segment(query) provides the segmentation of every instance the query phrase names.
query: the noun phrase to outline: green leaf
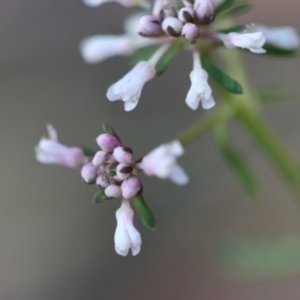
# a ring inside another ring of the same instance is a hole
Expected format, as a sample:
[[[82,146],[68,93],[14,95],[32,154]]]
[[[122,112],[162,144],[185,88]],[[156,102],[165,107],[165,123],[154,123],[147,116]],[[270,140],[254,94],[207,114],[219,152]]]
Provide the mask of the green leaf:
[[[108,198],[105,193],[104,190],[102,190],[100,191],[94,195],[93,200],[93,202],[98,204],[103,202],[103,201],[108,199]]]
[[[223,16],[230,17],[235,17],[243,14],[247,12],[252,9],[252,5],[248,4],[244,3],[246,4],[243,4],[237,5],[233,7],[227,11],[222,14],[222,18]]]
[[[229,28],[220,30],[216,30],[221,33],[226,34],[233,32],[237,32],[238,33],[243,32],[246,28],[246,26],[244,25],[239,25]]]
[[[216,16],[223,12],[224,11],[228,9],[232,6],[233,6],[235,1],[233,0],[224,0],[222,3],[215,8],[214,12]]]
[[[265,55],[275,56],[286,57],[295,57],[297,54],[297,50],[287,50],[278,48],[273,46],[267,45],[265,45],[264,48],[267,52],[266,51]]]
[[[94,156],[96,152],[95,150],[94,152],[94,150],[84,146],[79,146],[79,148],[81,148],[85,156],[90,157],[90,156]]]
[[[233,275],[248,277],[251,277],[255,279],[266,279],[274,277],[281,277],[285,275],[291,275],[300,272],[300,241],[299,237],[287,237],[275,240],[255,239],[249,239],[241,237],[233,237],[219,245],[214,252],[214,257],[217,262]]]
[[[140,217],[143,223],[147,228],[151,229],[155,229],[155,220],[153,215],[142,196],[141,195],[134,198],[133,197],[133,202]]]
[[[237,178],[245,189],[251,196],[255,196],[259,190],[259,184],[255,176],[250,168],[241,156],[234,150],[230,144],[230,142],[227,131],[226,124],[222,123],[216,126],[214,132],[214,136],[216,144],[221,153],[228,164],[237,177]]]
[[[156,51],[161,45],[162,44],[157,44],[159,45],[153,45],[146,47],[143,48],[138,50],[132,55],[131,54],[130,60],[130,64],[134,65],[140,61],[147,61]]]
[[[118,139],[120,140],[120,139],[114,130],[110,125],[103,123],[102,125],[104,132],[114,136]]]
[[[156,65],[156,71],[158,76],[163,74],[164,73],[171,62],[175,57],[183,45],[181,41],[173,43],[173,44],[166,52],[159,61]]]
[[[243,93],[243,89],[241,85],[235,80],[230,77],[222,71],[215,66],[208,58],[206,55],[202,55],[201,58],[202,63],[203,67],[212,78],[216,81],[225,89],[230,92],[234,94],[241,94]]]
[[[261,104],[273,104],[286,103],[296,97],[296,96],[293,91],[290,90],[292,89],[279,83],[275,85],[271,85],[267,87],[263,87],[257,90],[256,94],[257,94],[258,99]]]

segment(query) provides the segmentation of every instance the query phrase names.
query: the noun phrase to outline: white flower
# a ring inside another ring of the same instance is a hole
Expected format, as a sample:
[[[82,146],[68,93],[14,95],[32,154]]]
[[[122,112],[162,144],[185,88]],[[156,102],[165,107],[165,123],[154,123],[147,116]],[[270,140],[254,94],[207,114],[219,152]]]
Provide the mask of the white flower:
[[[163,144],[158,147],[145,156],[139,166],[145,173],[147,175],[152,176],[154,175],[160,178],[165,179],[169,178],[170,180],[179,185],[185,185],[188,181],[188,177],[184,171],[177,163],[176,158],[184,154],[184,150],[182,146],[179,141],[176,140],[167,144]]]
[[[131,249],[133,257],[140,252],[140,248],[142,243],[140,234],[133,225],[133,221],[134,213],[129,204],[129,200],[123,199],[121,206],[116,212],[117,226],[115,233],[114,239],[115,243],[115,249],[118,254],[124,256],[128,254],[129,249]]]
[[[256,32],[254,33],[230,33],[227,35],[219,35],[219,36],[223,41],[225,46],[230,49],[237,47],[249,49],[251,52],[256,53],[264,53],[267,51],[261,47],[265,44],[266,40],[262,32]]]
[[[190,108],[194,110],[198,109],[199,102],[203,103],[202,104],[203,109],[208,109],[212,108],[215,104],[215,102],[212,96],[212,91],[207,81],[208,80],[208,76],[205,70],[201,69],[194,69],[190,74],[191,86],[189,90],[186,98],[185,101]]]
[[[88,161],[81,148],[75,147],[69,147],[62,144],[58,142],[57,132],[52,125],[48,124],[47,127],[49,138],[42,138],[39,142],[35,149],[36,153],[36,158],[40,163],[49,164],[55,164],[71,168],[77,168],[81,166]]]
[[[266,43],[270,44],[279,48],[287,50],[293,50],[299,48],[300,40],[297,32],[295,28],[289,26],[277,27],[270,27],[258,24],[254,27],[254,31],[262,32],[266,39]]]
[[[107,98],[111,101],[120,100],[124,100],[124,105],[125,111],[129,111],[135,108],[139,100],[141,93],[143,87],[146,82],[150,80],[155,76],[156,72],[154,66],[148,62],[144,61],[141,61],[130,71],[122,78],[118,81],[109,87],[107,94]]]
[[[87,63],[95,63],[100,62],[110,57],[118,55],[124,55],[122,56],[131,55],[136,49],[132,42],[132,38],[128,35],[96,35],[84,39],[80,44],[80,51],[83,58]]]

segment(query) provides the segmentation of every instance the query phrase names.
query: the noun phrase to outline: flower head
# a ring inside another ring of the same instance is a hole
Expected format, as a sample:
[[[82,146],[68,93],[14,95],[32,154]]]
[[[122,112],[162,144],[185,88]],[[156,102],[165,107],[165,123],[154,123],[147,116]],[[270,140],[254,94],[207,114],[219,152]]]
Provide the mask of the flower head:
[[[77,168],[82,166],[87,160],[81,148],[75,147],[69,147],[59,143],[56,131],[52,125],[48,124],[47,127],[49,138],[42,138],[39,142],[35,149],[36,155],[36,159],[40,162],[46,164],[55,164],[71,168]]]
[[[163,179],[167,179],[168,178],[175,183],[181,185],[185,185],[188,181],[188,177],[184,171],[177,163],[176,158],[184,154],[184,150],[182,146],[179,141],[175,140],[175,141],[165,144],[161,145],[152,151],[144,157],[140,165],[140,167],[146,175],[153,176],[153,175]]]
[[[118,254],[124,256],[128,254],[130,248],[133,256],[137,255],[140,251],[140,249],[142,242],[140,234],[134,226],[133,221],[134,213],[129,204],[129,200],[123,199],[121,206],[116,212],[117,226],[115,233],[114,239],[115,243],[115,249]]]
[[[139,100],[144,84],[155,76],[156,72],[154,66],[150,63],[145,61],[141,61],[130,71],[122,78],[118,81],[109,87],[107,94],[107,98],[111,101],[119,100],[123,100],[124,102],[125,111],[129,111],[135,108]]]
[[[262,48],[265,43],[266,40],[262,32],[257,32],[253,33],[230,33],[227,35],[219,35],[223,41],[225,46],[230,49],[237,47],[245,49],[245,48],[250,50],[251,52],[256,53],[264,53],[267,51],[266,50]]]

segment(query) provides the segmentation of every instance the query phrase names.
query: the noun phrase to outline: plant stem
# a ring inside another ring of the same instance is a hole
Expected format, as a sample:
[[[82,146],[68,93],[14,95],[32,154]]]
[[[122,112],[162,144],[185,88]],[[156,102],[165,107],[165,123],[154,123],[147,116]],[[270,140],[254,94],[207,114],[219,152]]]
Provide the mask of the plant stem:
[[[223,59],[229,72],[233,72],[238,75],[239,80],[244,88],[246,93],[240,96],[230,94],[223,90],[219,89],[219,91],[223,97],[227,100],[228,105],[234,110],[235,110],[237,119],[242,123],[245,129],[250,133],[257,144],[265,153],[282,175],[286,181],[294,191],[299,201],[300,199],[300,173],[298,163],[293,157],[271,129],[264,122],[256,109],[256,106],[249,105],[250,102],[255,103],[255,99],[251,92],[241,60],[240,53],[237,51],[226,51],[219,51]]]
[[[186,146],[198,138],[212,128],[222,120],[230,118],[234,113],[232,109],[226,105],[223,105],[223,106],[202,120],[197,122],[183,133],[182,133],[178,139],[183,146]]]

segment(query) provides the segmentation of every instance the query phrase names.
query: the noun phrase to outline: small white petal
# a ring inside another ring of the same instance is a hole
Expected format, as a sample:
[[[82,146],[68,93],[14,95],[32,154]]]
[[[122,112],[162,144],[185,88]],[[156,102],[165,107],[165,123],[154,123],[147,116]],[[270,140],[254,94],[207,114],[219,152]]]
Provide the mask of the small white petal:
[[[175,183],[176,184],[180,185],[184,185],[188,183],[189,179],[187,175],[183,169],[177,164],[172,168],[169,179]]]

